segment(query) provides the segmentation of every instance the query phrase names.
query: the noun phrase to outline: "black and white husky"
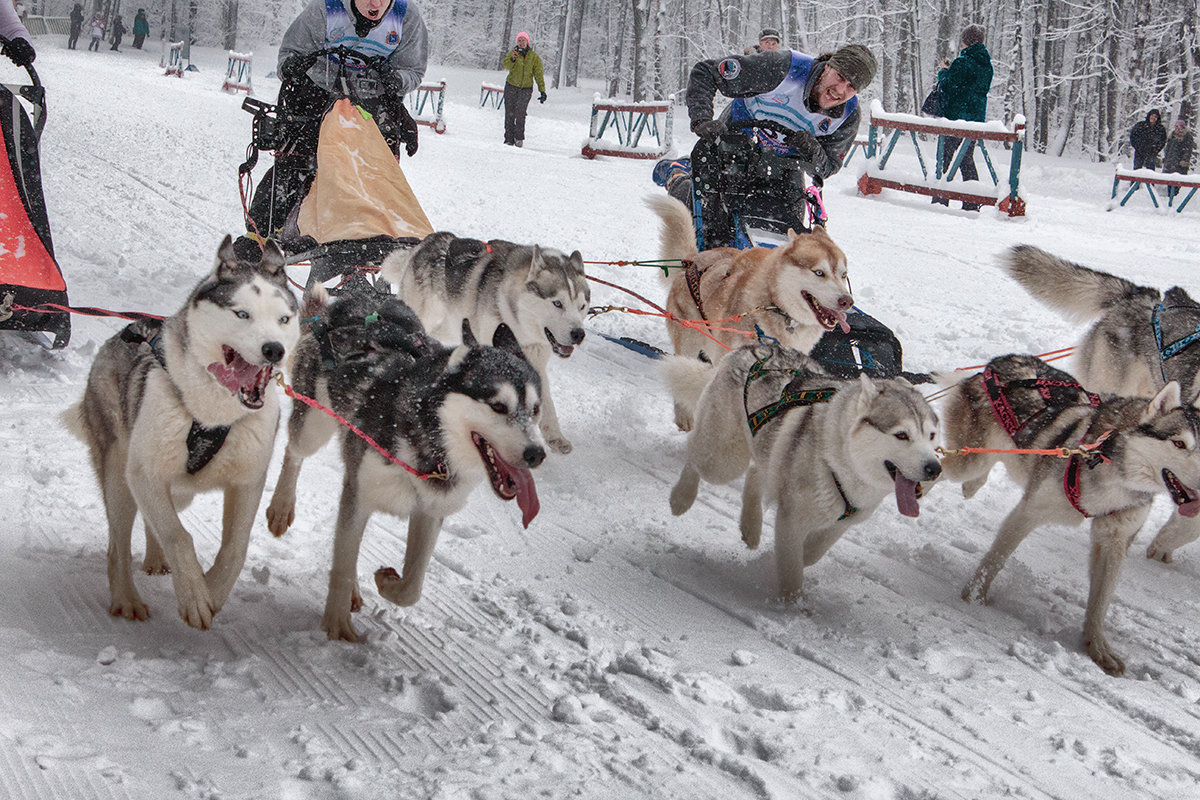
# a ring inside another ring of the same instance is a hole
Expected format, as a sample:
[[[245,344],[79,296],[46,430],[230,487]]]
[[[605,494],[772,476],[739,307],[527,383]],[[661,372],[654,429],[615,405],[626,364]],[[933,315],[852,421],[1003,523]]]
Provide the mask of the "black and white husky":
[[[282,253],[269,244],[257,266],[238,261],[228,236],[218,250],[215,270],[200,282],[179,312],[162,322],[135,322],[100,346],[82,400],[62,415],[67,426],[88,443],[103,495],[109,528],[108,567],[112,615],[142,621],[150,616],[132,581],[131,535],[136,514],[142,513],[146,535],[145,571],[172,574],[180,616],[192,627],[207,629],[226,600],[244,563],[252,524],[262,495],[279,419],[278,399],[269,384],[276,368],[283,364],[298,339],[297,303],[287,284]],[[199,565],[192,538],[177,516],[195,494],[218,489],[225,491],[221,547],[207,573]]]
[[[1178,382],[1182,398],[1195,397],[1200,373],[1200,305],[1177,285],[1163,292],[1108,273],[1076,264],[1030,245],[1018,245],[1007,252],[1004,262],[1007,271],[1038,300],[1081,320],[1093,321],[1072,356],[1071,371],[1090,390],[1125,396],[1151,397],[1169,381]],[[1176,549],[1200,537],[1200,519],[1172,514],[1146,550],[1149,558],[1170,562]]]
[[[1181,401],[1178,383],[1171,381],[1149,400],[1093,394],[1085,390],[1073,377],[1029,355],[1010,355],[991,360],[984,371],[958,381],[943,400],[944,442],[947,449],[976,448],[990,450],[1077,448],[1081,444],[1098,446],[1094,454],[1063,459],[1050,455],[972,453],[951,455],[943,460],[944,477],[961,483],[968,499],[983,486],[994,463],[1003,462],[1010,476],[1023,488],[1022,497],[1002,523],[991,548],[962,592],[964,600],[986,601],[992,582],[1014,550],[1032,530],[1047,523],[1074,525],[1091,518],[1090,587],[1084,625],[1085,646],[1092,659],[1109,674],[1122,674],[1125,663],[1109,648],[1102,625],[1131,541],[1148,516],[1154,494],[1166,492],[1183,516],[1194,517],[1200,512],[1200,449],[1200,415],[1192,405]]]
[[[497,326],[492,346],[479,346],[467,330],[462,346],[447,346],[428,335],[411,309],[399,299],[365,287],[345,292],[330,306],[322,289],[311,295],[304,305],[305,331],[298,346],[293,383],[295,390],[333,409],[377,444],[382,453],[361,436],[320,411],[296,400],[288,425],[289,436],[282,471],[267,511],[269,529],[279,537],[294,520],[297,479],[302,463],[341,429],[344,471],[327,599],[322,624],[330,639],[359,640],[350,615],[362,607],[356,563],[365,526],[376,510],[409,519],[403,573],[385,567],[374,574],[380,595],[398,605],[412,605],[420,598],[424,579],[444,518],[460,510],[477,484],[487,481],[500,499],[517,499],[527,526],[539,509],[531,468],[545,460],[544,442],[539,429],[541,398],[539,378],[506,325]]]
[[[760,543],[763,501],[777,506],[774,543],[781,599],[794,602],[802,596],[804,569],[816,563],[849,528],[868,519],[888,495],[894,495],[899,512],[910,517],[918,516],[922,482],[935,481],[941,472],[936,453],[937,417],[923,397],[904,380],[836,379],[824,373],[817,361],[794,349],[773,345],[740,347],[722,358],[715,370],[699,361],[676,358],[668,364],[668,377],[676,389],[690,379],[704,385],[696,409],[695,424],[688,437],[686,462],[670,495],[671,512],[679,516],[694,504],[701,478],[712,483],[730,483],[745,474],[740,525],[743,542],[752,549]]]
[[[541,378],[543,409],[541,427],[548,444],[555,452],[568,453],[573,446],[562,433],[549,390],[547,368],[551,353],[566,359],[585,338],[583,324],[590,300],[590,288],[579,251],[567,255],[555,249],[520,245],[498,240],[486,242],[460,238],[451,233],[441,232],[428,235],[416,248],[394,252],[381,266],[380,276],[396,287],[397,294],[415,311],[429,332],[445,343],[459,342],[465,319],[481,341],[489,341],[498,325],[508,325]]]

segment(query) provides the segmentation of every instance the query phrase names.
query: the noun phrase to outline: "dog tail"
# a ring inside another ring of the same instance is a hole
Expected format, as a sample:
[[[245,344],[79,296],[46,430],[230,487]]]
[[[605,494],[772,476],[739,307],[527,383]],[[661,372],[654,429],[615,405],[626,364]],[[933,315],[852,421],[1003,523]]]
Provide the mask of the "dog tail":
[[[74,436],[81,441],[88,442],[88,437],[87,432],[85,427],[83,409],[83,402],[80,400],[70,406],[61,413],[59,418],[64,427]]]
[[[692,411],[697,407],[701,394],[714,377],[715,367],[709,360],[679,356],[669,356],[664,359],[663,375],[677,405]]]
[[[324,286],[316,282],[303,296],[299,313],[301,322],[302,330],[307,330],[310,322],[323,316],[330,303],[330,295]]]
[[[1003,267],[1009,274],[1038,300],[1081,321],[1097,318],[1108,308],[1128,298],[1140,295],[1151,295],[1157,300],[1158,290],[1147,287],[1143,287],[1109,273],[1091,269],[1055,256],[1032,245],[1016,245],[1003,256]]]
[[[660,254],[663,259],[690,259],[698,254],[698,249],[692,215],[686,206],[674,198],[667,195],[656,194],[647,197],[646,203],[660,218],[663,224],[660,236]]]
[[[396,291],[401,286],[409,267],[413,255],[416,251],[416,247],[397,250],[388,255],[381,264],[378,276],[389,283]]]

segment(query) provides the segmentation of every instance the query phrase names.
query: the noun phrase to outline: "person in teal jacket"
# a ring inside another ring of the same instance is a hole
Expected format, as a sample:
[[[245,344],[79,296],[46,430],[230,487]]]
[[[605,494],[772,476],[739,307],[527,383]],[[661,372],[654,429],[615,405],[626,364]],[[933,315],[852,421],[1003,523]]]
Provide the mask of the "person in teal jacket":
[[[523,146],[527,108],[532,96],[533,85],[536,80],[540,94],[539,102],[544,103],[547,99],[541,58],[531,47],[528,33],[521,32],[516,35],[516,46],[507,53],[502,63],[508,74],[504,88],[505,121],[504,144],[519,147]]]
[[[133,48],[141,50],[144,40],[149,34],[149,25],[145,10],[143,8],[139,8],[134,19],[132,32],[134,36]]]
[[[962,49],[953,62],[943,61],[938,74],[938,86],[942,97],[943,115],[946,119],[979,122],[986,121],[987,96],[991,86],[993,71],[989,52],[984,44],[985,32],[982,26],[971,24],[963,30],[960,41]],[[974,145],[972,140],[960,165],[963,181],[978,181],[978,175],[973,155]],[[944,137],[943,172],[949,168],[962,139],[957,137]],[[963,203],[964,210],[979,210],[979,204]],[[943,198],[934,198],[934,202],[948,205],[948,201]]]

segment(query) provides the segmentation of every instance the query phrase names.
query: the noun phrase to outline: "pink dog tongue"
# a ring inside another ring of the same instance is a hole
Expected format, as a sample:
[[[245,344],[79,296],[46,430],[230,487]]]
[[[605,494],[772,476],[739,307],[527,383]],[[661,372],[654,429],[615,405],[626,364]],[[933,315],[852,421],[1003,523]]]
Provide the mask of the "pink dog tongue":
[[[919,506],[917,498],[917,482],[907,479],[898,470],[894,479],[897,507],[902,515],[910,517],[919,517]]]
[[[242,389],[252,389],[257,381],[261,368],[247,362],[239,354],[235,354],[232,363],[228,364],[217,362],[209,364],[207,370],[214,375],[218,382],[232,393],[236,394]]]
[[[530,470],[517,468],[512,468],[511,477],[516,484],[517,493],[516,498],[518,505],[522,511],[522,521],[523,525],[526,529],[530,523],[536,516],[540,509],[540,505],[533,476]]]
[[[845,312],[840,310],[831,310],[831,311],[837,319],[843,334],[849,334],[851,330],[850,326],[847,320],[847,316]]]
[[[1200,512],[1200,497],[1197,497],[1177,506],[1178,512],[1182,515],[1188,517],[1196,517]]]

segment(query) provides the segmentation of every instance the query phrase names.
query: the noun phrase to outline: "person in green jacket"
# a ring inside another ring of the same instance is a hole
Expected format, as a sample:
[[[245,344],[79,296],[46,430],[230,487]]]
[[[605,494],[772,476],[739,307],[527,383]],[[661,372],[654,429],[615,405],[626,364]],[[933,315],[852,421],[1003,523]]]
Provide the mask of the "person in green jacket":
[[[960,41],[962,50],[952,63],[944,59],[938,74],[938,82],[943,104],[943,115],[946,119],[979,122],[986,121],[987,96],[991,86],[993,71],[989,52],[984,44],[985,32],[982,26],[971,24],[963,30]],[[978,175],[973,155],[975,141],[971,141],[961,164],[963,181],[978,181]],[[962,139],[944,136],[942,171],[948,170]],[[964,210],[979,210],[979,204],[964,202]],[[943,198],[934,198],[933,202],[948,205],[948,201]]]
[[[525,31],[516,35],[516,46],[507,53],[503,61],[503,67],[509,71],[504,89],[505,121],[504,144],[519,147],[523,146],[527,108],[532,96],[533,84],[536,80],[540,94],[539,102],[543,103],[547,100],[541,57],[531,48],[529,36]]]
[[[132,32],[134,36],[133,48],[141,50],[144,40],[149,34],[149,29],[148,20],[144,8],[139,8],[134,19]]]

